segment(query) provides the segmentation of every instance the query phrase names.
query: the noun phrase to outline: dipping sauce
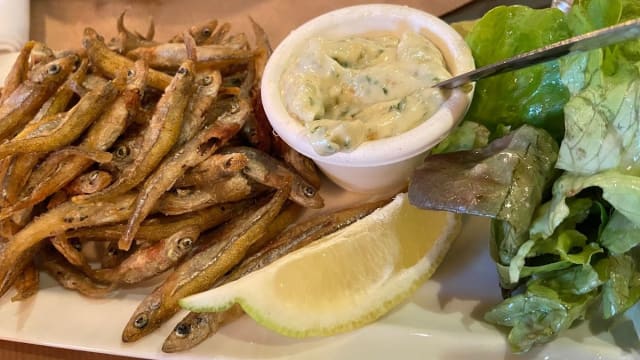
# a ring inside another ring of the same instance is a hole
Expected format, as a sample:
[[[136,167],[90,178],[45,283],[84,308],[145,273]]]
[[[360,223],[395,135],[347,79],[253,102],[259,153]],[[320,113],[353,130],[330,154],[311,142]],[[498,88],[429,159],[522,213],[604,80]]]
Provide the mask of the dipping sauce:
[[[309,40],[306,48],[301,50],[284,71],[281,81],[281,94],[288,112],[305,124],[314,150],[321,155],[329,155],[339,151],[350,151],[365,141],[379,139],[396,135],[411,129],[431,117],[446,99],[447,92],[430,86],[451,77],[441,53],[435,45],[423,35],[412,32],[405,32],[399,35],[391,33],[373,35],[362,35],[338,39],[314,38]]]

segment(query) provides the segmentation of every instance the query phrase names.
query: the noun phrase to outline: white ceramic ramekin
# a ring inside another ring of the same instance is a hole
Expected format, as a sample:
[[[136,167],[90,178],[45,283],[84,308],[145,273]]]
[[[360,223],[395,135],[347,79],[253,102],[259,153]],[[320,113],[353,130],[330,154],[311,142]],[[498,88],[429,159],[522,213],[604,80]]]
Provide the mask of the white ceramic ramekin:
[[[280,84],[281,77],[290,60],[304,47],[308,39],[315,37],[342,37],[376,31],[399,31],[408,29],[424,34],[440,49],[453,76],[474,69],[474,62],[469,48],[460,35],[451,27],[440,19],[423,11],[404,6],[381,4],[371,4],[344,8],[327,13],[309,21],[290,33],[275,50],[266,66],[261,86],[263,104],[270,123],[278,135],[294,149],[315,161],[319,168],[333,181],[347,190],[368,193],[389,193],[400,190],[405,187],[412,172],[422,161],[427,151],[441,141],[461,120],[468,108],[473,94],[459,89],[452,90],[448,99],[434,115],[413,129],[393,137],[365,142],[351,152],[341,152],[326,156],[316,154],[307,138],[307,131],[303,124],[288,113],[282,100]]]

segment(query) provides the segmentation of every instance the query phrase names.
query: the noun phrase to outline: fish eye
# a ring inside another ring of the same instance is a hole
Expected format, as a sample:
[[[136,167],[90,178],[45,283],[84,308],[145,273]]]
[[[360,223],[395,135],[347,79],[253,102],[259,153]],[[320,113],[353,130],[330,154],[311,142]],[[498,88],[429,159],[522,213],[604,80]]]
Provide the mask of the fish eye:
[[[77,239],[72,239],[71,241],[71,245],[76,251],[80,251],[82,250],[82,246],[81,242]]]
[[[60,72],[61,68],[62,67],[58,64],[51,64],[48,68],[47,70],[48,74],[53,75],[54,75]]]
[[[310,198],[316,195],[316,191],[313,187],[309,186],[304,186],[302,190],[303,190],[303,194],[307,197]]]
[[[134,327],[141,329],[145,327],[148,323],[148,317],[144,312],[136,317],[133,323]]]
[[[177,72],[178,74],[185,75],[189,73],[189,70],[183,67],[180,67]]]
[[[135,72],[133,69],[128,69],[127,72],[127,77],[131,78],[134,77],[136,73]]]
[[[188,336],[191,332],[191,327],[189,324],[183,323],[179,323],[175,328],[174,330],[176,335],[179,337],[184,337]]]
[[[189,237],[185,237],[178,240],[178,245],[181,249],[190,248],[193,242],[193,239]]]
[[[212,32],[212,30],[211,29],[207,27],[207,28],[202,29],[202,36],[203,34],[206,38],[207,37],[211,36]]]
[[[203,77],[202,82],[203,85],[210,85],[213,81],[212,77],[210,75],[206,75],[208,76]]]
[[[125,145],[121,145],[116,148],[115,153],[116,158],[120,159],[124,159],[129,156],[130,152],[129,148]]]

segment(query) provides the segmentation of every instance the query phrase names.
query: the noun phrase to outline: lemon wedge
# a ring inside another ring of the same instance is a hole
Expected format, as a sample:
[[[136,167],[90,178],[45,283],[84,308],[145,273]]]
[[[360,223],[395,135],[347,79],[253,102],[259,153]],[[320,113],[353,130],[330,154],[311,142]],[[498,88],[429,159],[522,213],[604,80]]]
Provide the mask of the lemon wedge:
[[[264,326],[284,335],[293,337],[324,336],[351,330],[376,320],[412,294],[416,288],[431,276],[441,262],[460,229],[460,216],[451,213],[423,210],[413,207],[409,202],[406,194],[398,194],[393,201],[360,220],[278,260],[266,267],[228,284],[182,299],[179,305],[189,310],[199,312],[223,311],[238,302],[247,314]]]

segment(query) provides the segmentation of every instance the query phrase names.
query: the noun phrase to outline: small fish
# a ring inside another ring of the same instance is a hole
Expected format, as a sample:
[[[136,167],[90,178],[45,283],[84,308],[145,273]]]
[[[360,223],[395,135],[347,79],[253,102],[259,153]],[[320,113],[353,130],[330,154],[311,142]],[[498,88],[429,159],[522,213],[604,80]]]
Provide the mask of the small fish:
[[[11,140],[0,145],[0,158],[2,158],[20,153],[45,152],[52,151],[69,144],[75,140],[92,124],[95,119],[99,117],[104,109],[114,101],[119,92],[119,88],[124,86],[116,81],[107,83],[102,87],[92,91],[83,96],[78,102],[65,116],[60,125],[45,136],[37,136]]]
[[[201,128],[205,120],[205,115],[215,100],[217,96],[222,80],[220,72],[215,70],[199,72],[196,76],[196,89],[185,110],[183,126],[179,137],[178,144],[182,144],[193,137]]]
[[[68,237],[63,234],[59,234],[51,238],[51,243],[56,250],[72,265],[84,270],[91,269],[87,259],[81,251],[81,246],[79,242],[75,242],[71,241]]]
[[[181,216],[156,217],[143,222],[136,236],[137,241],[149,244],[162,240],[181,229],[191,226],[197,226],[202,232],[215,227],[229,220],[240,213],[250,204],[252,200],[247,200],[211,206],[200,210],[195,210]],[[127,228],[126,224],[114,224],[110,225],[87,227],[73,230],[67,233],[67,237],[73,237],[96,240],[118,240]]]
[[[112,177],[110,173],[102,170],[91,170],[93,171],[80,175],[65,187],[66,192],[71,196],[82,194],[92,194],[105,188],[112,182]]]
[[[105,45],[101,36],[92,28],[85,28],[82,43],[92,64],[108,77],[115,78],[122,69],[129,69],[134,67],[134,62],[131,60],[111,50]],[[156,70],[150,69],[148,76],[148,85],[159,90],[163,90],[170,84],[172,80],[171,76]]]
[[[153,68],[168,70],[174,70],[179,68],[181,63],[185,61],[188,55],[186,49],[182,44],[174,43],[166,43],[151,47],[137,48],[127,53],[127,56],[133,59],[144,59]],[[254,52],[250,50],[242,49],[237,49],[231,46],[219,45],[203,45],[196,48],[197,57],[196,62],[198,69],[205,68],[218,68],[231,63],[247,62],[253,58]]]
[[[124,18],[127,11],[122,11],[117,20],[117,30],[118,34],[116,38],[112,39],[108,46],[109,48],[114,50],[121,54],[125,54],[129,51],[139,47],[152,46],[158,44],[152,40],[155,33],[155,26],[152,18],[150,21],[149,27],[145,36],[143,36],[136,32],[132,32],[127,29],[124,24]]]
[[[102,298],[110,294],[114,289],[110,286],[106,286],[95,282],[72,265],[67,262],[63,256],[50,252],[39,261],[39,266],[41,267],[62,286],[67,289],[76,291],[85,296],[95,298]]]
[[[20,275],[16,280],[14,286],[16,290],[16,293],[11,299],[12,302],[25,300],[36,294],[39,289],[40,279],[38,270],[32,262],[25,267]]]
[[[166,192],[158,201],[157,210],[166,215],[178,215],[187,213],[214,205],[238,201],[254,197],[262,193],[262,189],[257,189],[242,173],[229,178],[209,184],[187,189],[178,189],[175,191]]]
[[[11,69],[5,78],[4,83],[0,97],[0,104],[27,79],[29,68],[29,60],[32,50],[36,44],[34,40],[29,40],[24,44],[15,61]]]
[[[199,187],[212,184],[239,174],[248,163],[248,158],[243,154],[238,153],[228,154],[215,154],[215,153],[196,166],[190,169],[176,182],[175,187],[179,188],[192,186]]]
[[[33,69],[28,79],[22,82],[4,101],[0,106],[0,140],[5,140],[11,137],[21,129],[38,111],[48,98],[49,99],[72,71],[77,60],[77,56],[70,56],[57,59]]]
[[[218,24],[218,19],[212,19],[202,24],[194,25],[188,29],[188,33],[192,36],[194,40],[196,45],[201,45],[211,38],[215,31]],[[184,37],[183,33],[181,33],[176,35],[169,40],[169,43],[184,43]]]
[[[124,194],[108,202],[91,202],[83,204],[77,204],[70,201],[61,204],[37,217],[15,235],[0,255],[0,297],[11,287],[18,275],[30,260],[37,246],[45,239],[72,229],[124,221],[131,215],[131,206],[135,198],[135,194]]]
[[[264,185],[275,188],[280,188],[288,178],[292,178],[292,190],[290,195],[292,200],[303,206],[311,208],[320,208],[324,206],[324,202],[316,188],[305,180],[298,174],[293,172],[279,161],[267,154],[257,149],[248,147],[230,147],[222,150],[221,153],[225,154],[234,153],[241,153],[246,155],[249,159],[248,165],[243,169],[243,173],[250,178]]]
[[[201,343],[212,335],[216,333],[220,327],[242,316],[244,312],[239,304],[235,304],[225,311],[219,312],[199,313],[191,312],[173,328],[174,329],[165,340],[162,347],[162,351],[168,353],[173,353],[187,350],[192,348]]]
[[[271,221],[276,217],[288,196],[289,187],[277,191],[268,203],[235,218],[224,226],[221,230],[214,232],[215,239],[211,241],[212,245],[194,255],[179,265],[173,273],[158,287],[142,301],[123,330],[122,339],[125,343],[135,341],[150,333],[179,311],[178,301],[184,297],[201,291],[208,288],[243,258],[246,252],[254,242],[258,240]]]
[[[172,267],[186,255],[191,251],[198,240],[201,230],[199,226],[187,226],[180,229],[166,238],[144,247],[139,248],[133,252],[116,267],[112,268],[99,270],[95,271],[94,276],[101,281],[116,284],[135,284],[158,275]]]

